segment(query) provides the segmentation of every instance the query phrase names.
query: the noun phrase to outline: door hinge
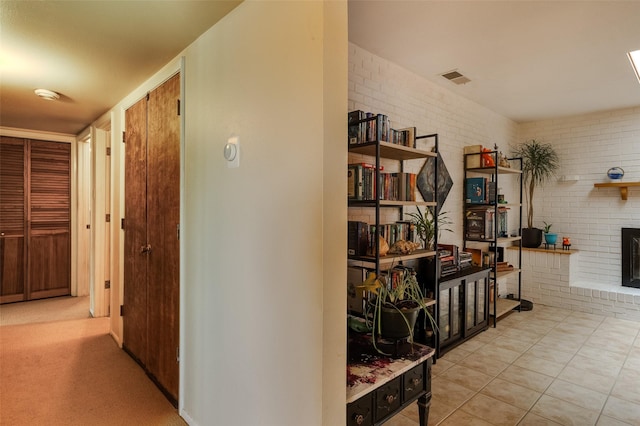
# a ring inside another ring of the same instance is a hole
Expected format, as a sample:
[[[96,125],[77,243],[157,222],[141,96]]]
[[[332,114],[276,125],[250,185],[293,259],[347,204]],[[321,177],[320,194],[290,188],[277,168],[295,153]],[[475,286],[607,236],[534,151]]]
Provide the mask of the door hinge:
[[[176,227],[177,227],[177,240],[180,240],[180,224],[178,223]]]
[[[180,354],[179,347],[180,346],[176,347],[176,360],[179,364],[180,360]]]
[[[109,156],[111,155],[111,147],[106,147],[106,155]]]
[[[124,130],[122,133],[122,143],[125,143],[126,139],[125,132]]]
[[[124,230],[125,228],[125,218],[121,218],[121,229]]]
[[[105,218],[107,223],[110,223],[110,214],[106,214],[106,218]]]
[[[124,309],[123,305],[120,305],[120,316],[124,316]]]
[[[147,92],[146,96],[146,100],[149,101],[150,97],[150,92]]]
[[[177,115],[180,116],[180,115],[181,109],[180,111],[181,103],[179,98],[177,101]]]
[[[110,280],[106,280],[105,283],[105,289],[110,289]]]

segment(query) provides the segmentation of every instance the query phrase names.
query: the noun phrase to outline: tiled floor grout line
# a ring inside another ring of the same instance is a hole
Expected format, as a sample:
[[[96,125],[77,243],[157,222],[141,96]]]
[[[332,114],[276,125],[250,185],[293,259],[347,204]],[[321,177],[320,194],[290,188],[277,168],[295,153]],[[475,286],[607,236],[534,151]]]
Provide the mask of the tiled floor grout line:
[[[572,405],[585,411],[584,407],[562,397],[548,395],[547,392],[554,383],[561,381],[573,384],[572,382],[560,377],[570,365],[579,356],[593,362],[603,362],[601,359],[589,356],[580,352],[585,348],[593,347],[587,344],[605,324],[606,317],[596,323],[582,328],[589,329],[589,333],[577,333],[584,337],[576,349],[566,353],[572,355],[566,361],[562,362],[562,369],[554,376],[550,376],[536,370],[529,370],[527,367],[515,366],[529,371],[549,377],[550,381],[541,391],[507,380],[511,383],[539,393],[539,395],[529,406],[515,424],[519,424],[523,421],[544,395]],[[477,390],[473,390],[472,394],[457,405],[454,410],[438,421],[438,425],[444,423],[466,404],[480,394],[508,368],[515,365],[515,363],[537,345],[548,346],[542,341],[547,337],[551,335],[555,330],[562,334],[567,333],[571,333],[571,330],[567,330],[560,326],[565,325],[567,320],[574,313],[570,313],[561,319],[554,319],[555,324],[544,332],[540,332],[539,336],[533,340],[524,343],[530,344],[527,349],[522,352],[518,351],[519,355],[508,364],[507,366],[496,373],[490,375],[490,380]],[[602,404],[597,413],[596,424],[602,419],[607,403],[612,396],[612,393],[634,348],[634,344],[640,333],[640,329],[635,327],[635,333],[632,337],[630,346],[626,349],[622,363],[614,377],[610,377],[613,381],[611,386],[606,394],[584,386],[576,385],[605,396],[604,402]],[[463,349],[464,343],[458,347],[468,353],[455,361],[443,371],[439,372],[438,376],[442,375],[448,370],[461,363],[466,359],[476,353],[481,349],[492,344],[495,340],[501,336],[518,340],[516,337],[507,336],[503,333],[493,337],[488,341],[483,341],[481,346],[469,351]],[[519,329],[519,324],[507,324],[507,330],[512,329]],[[468,367],[464,366],[486,375],[488,374],[483,371],[477,370],[472,366]],[[553,422],[556,420],[535,413],[539,416]],[[583,327],[579,324],[569,323],[569,329],[572,326]],[[544,360],[552,362],[557,362],[544,357],[540,357]],[[482,395],[495,399],[495,397],[484,394]],[[598,373],[591,373],[600,376]],[[592,413],[596,413],[594,409]]]

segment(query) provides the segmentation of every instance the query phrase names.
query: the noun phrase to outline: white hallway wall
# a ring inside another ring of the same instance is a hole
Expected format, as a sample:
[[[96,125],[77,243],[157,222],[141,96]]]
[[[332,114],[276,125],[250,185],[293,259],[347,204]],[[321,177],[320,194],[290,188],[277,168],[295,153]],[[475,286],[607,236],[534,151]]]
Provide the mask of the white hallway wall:
[[[340,424],[345,419],[346,305],[344,290],[346,279],[346,178],[342,172],[346,167],[347,65],[347,6],[345,1],[311,2],[244,2],[194,42],[185,51],[105,115],[111,119],[112,135],[122,134],[125,109],[184,65],[184,125],[181,230],[181,365],[180,414],[192,425],[224,424],[229,426],[255,424],[270,426]],[[114,210],[123,216],[123,146],[114,135]],[[227,168],[222,149],[231,135],[240,137],[240,168]],[[122,303],[122,269],[117,270],[113,288],[114,306]],[[121,343],[123,319],[113,314],[111,335]],[[122,252],[123,236],[119,229],[113,244]]]
[[[185,100],[185,159],[183,337],[183,414],[193,425],[300,425],[340,424],[345,419],[346,300],[343,293],[346,280],[346,178],[335,170],[345,170],[347,60],[346,2],[244,2],[185,50],[186,87]],[[227,168],[222,154],[225,141],[232,135],[240,137],[240,168]]]

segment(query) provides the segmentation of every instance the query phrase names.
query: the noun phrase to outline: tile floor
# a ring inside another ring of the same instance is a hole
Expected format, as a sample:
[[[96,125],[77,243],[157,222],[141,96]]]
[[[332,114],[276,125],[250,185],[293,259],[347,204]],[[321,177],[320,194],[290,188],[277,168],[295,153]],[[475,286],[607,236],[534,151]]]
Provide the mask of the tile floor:
[[[640,322],[631,321],[537,305],[529,312],[514,312],[498,322],[497,328],[491,328],[452,350],[436,361],[432,373],[432,400],[428,426],[552,425],[601,426],[640,425]],[[413,404],[388,422],[384,426],[418,426],[417,404]]]

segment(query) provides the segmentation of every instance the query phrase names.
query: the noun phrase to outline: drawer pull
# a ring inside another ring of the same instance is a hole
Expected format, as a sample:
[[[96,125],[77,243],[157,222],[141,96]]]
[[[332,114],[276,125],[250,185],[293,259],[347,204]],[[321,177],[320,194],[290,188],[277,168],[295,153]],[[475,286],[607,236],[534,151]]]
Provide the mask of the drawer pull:
[[[411,383],[415,386],[416,386],[422,381],[418,378],[413,378],[411,381]]]
[[[385,401],[389,404],[391,404],[395,401],[396,397],[393,395],[390,394],[385,397]]]
[[[364,416],[361,414],[355,414],[353,417],[354,420],[357,425],[362,425],[364,421]]]

